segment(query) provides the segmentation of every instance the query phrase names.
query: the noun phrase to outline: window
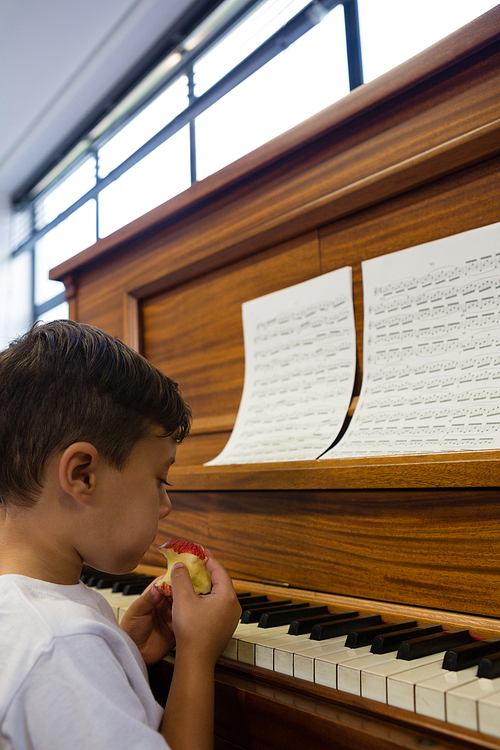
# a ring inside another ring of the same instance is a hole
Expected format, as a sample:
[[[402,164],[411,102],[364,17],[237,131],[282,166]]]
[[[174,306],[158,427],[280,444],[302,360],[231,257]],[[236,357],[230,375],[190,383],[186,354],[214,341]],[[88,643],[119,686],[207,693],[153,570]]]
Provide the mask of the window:
[[[399,0],[226,0],[167,55],[111,112],[102,117],[84,137],[77,139],[72,150],[17,203],[12,227],[14,267],[22,269],[32,288],[33,320],[67,316],[63,285],[48,279],[49,269],[189,187],[194,180],[201,180],[348,94],[365,80],[370,81],[497,4],[492,0],[463,0],[422,0],[418,3],[403,3]]]

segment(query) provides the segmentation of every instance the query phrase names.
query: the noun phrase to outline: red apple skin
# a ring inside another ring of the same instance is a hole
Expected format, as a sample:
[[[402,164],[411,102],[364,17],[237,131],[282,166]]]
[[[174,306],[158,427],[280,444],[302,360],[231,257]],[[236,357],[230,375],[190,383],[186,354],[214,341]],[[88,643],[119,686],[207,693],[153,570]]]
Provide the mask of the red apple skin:
[[[208,559],[202,546],[194,542],[188,541],[181,538],[175,538],[167,542],[159,547],[159,550],[171,549],[178,554],[188,553],[196,556],[203,560]]]
[[[188,541],[181,538],[174,538],[158,548],[167,558],[167,571],[164,577],[154,585],[167,597],[172,598],[172,588],[170,582],[171,569],[177,561],[183,562],[189,570],[195,591],[200,594],[204,594],[209,592],[211,587],[211,577],[205,565],[208,558],[202,546],[194,542]],[[193,569],[193,558],[199,559],[199,565],[196,560],[194,565],[196,570]],[[182,556],[191,556],[191,559],[184,557]]]

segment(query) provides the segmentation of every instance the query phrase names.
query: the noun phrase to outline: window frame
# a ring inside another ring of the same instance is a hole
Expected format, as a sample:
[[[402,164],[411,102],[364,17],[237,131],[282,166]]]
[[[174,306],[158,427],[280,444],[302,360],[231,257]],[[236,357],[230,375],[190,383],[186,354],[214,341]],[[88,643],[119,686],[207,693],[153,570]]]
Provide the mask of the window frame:
[[[95,118],[93,128],[88,127],[84,133],[80,130],[74,133],[66,150],[67,155],[87,139],[88,144],[71,163],[38,192],[36,187],[44,179],[40,172],[33,176],[28,188],[14,196],[12,201],[14,210],[30,210],[30,236],[11,252],[11,258],[26,252],[31,253],[31,302],[33,321],[65,301],[65,293],[61,292],[42,304],[35,304],[35,246],[39,240],[91,199],[96,200],[96,235],[99,240],[99,193],[183,127],[189,125],[191,185],[196,181],[196,157],[195,118],[315,26],[317,22],[313,13],[318,0],[312,0],[288,22],[197,98],[194,93],[194,65],[200,57],[259,4],[260,0],[248,0],[240,4],[237,14],[230,16],[191,51],[184,54],[182,60],[140,100],[114,121],[112,125],[90,142],[89,135],[96,127]],[[184,75],[188,78],[188,106],[116,167],[103,177],[99,177],[98,149],[151,102],[177,78]],[[95,160],[95,185],[39,230],[35,228],[36,202],[66,179],[90,154]],[[328,12],[339,6],[343,6],[345,28],[349,84],[350,92],[363,83],[360,31],[357,0],[321,0],[321,6]],[[181,25],[184,32],[183,41],[190,36],[203,18],[222,4],[222,2],[204,2],[205,15],[198,16],[188,24]],[[136,87],[144,80],[146,61],[137,67],[140,73],[135,80]],[[60,150],[57,157],[45,170],[44,175],[48,174],[62,161]],[[118,92],[123,92],[126,85],[122,82],[111,97],[117,107],[119,102]],[[171,44],[162,46],[171,54],[175,48]],[[168,36],[178,40],[178,29]],[[152,52],[146,58],[151,60]]]

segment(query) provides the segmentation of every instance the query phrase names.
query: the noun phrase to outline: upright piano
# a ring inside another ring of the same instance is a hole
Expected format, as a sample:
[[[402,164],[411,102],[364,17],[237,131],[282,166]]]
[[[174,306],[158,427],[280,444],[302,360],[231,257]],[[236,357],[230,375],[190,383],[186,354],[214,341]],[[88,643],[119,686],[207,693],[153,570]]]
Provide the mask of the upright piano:
[[[350,415],[354,411],[362,379],[363,341],[361,261],[500,221],[500,9],[499,5],[458,32],[213,175],[55,268],[50,277],[64,281],[71,318],[96,325],[126,341],[178,382],[195,415],[191,434],[181,447],[171,476],[173,513],[161,522],[157,538],[141,563],[144,570],[155,572],[165,567],[158,546],[175,535],[194,540],[209,548],[229,570],[238,591],[325,605],[332,610],[358,610],[361,615],[377,613],[387,622],[411,618],[421,623],[440,623],[445,630],[467,628],[474,639],[500,638],[500,457],[497,450],[226,466],[204,465],[223,449],[234,424],[245,379],[241,303],[347,265],[352,267],[357,341],[357,373]],[[237,659],[227,651],[217,664],[216,748],[266,750],[334,748],[500,748],[500,723],[486,732],[464,726]],[[160,694],[168,679],[166,662],[152,678]]]

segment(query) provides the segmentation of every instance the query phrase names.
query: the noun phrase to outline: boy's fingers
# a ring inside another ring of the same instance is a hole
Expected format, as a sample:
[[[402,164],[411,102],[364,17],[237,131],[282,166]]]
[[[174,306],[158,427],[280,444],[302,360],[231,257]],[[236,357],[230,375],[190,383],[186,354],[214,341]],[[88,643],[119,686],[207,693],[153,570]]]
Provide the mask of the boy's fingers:
[[[131,604],[129,608],[134,615],[137,616],[146,615],[151,613],[161,601],[164,597],[160,592],[155,585],[156,581],[161,579],[161,577],[151,583],[139,597]]]
[[[176,563],[173,567],[171,573],[172,598],[186,595],[186,591],[194,594],[194,590],[188,569],[183,563]]]

